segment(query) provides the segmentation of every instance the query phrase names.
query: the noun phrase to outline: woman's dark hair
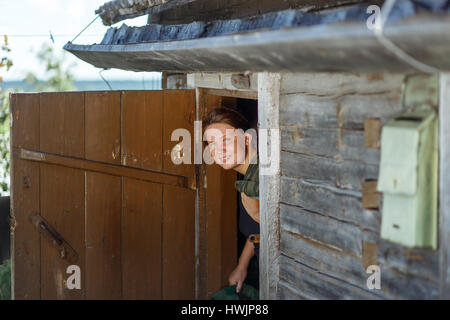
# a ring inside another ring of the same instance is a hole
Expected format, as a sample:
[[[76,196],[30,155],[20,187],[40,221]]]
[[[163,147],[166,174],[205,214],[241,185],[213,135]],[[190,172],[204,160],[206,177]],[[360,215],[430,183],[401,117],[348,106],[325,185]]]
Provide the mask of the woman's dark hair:
[[[255,135],[251,143],[254,149],[254,150],[258,150],[257,137],[257,132],[256,128],[252,127],[250,123],[245,116],[244,116],[239,112],[233,109],[225,107],[220,107],[211,111],[202,122],[202,128],[203,132],[211,125],[217,123],[225,123],[237,129],[241,129],[245,132],[250,129],[254,129],[253,131]]]
[[[248,121],[242,114],[235,110],[230,108],[223,107],[219,107],[211,111],[206,117],[202,123],[203,132],[209,126],[216,123],[225,123],[237,129],[242,129],[244,132],[250,129],[250,125]]]

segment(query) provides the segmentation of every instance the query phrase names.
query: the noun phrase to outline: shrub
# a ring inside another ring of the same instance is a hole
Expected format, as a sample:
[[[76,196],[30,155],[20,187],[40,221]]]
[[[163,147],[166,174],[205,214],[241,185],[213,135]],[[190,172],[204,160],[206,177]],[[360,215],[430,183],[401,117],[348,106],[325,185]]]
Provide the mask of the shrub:
[[[10,300],[11,298],[11,260],[5,260],[3,264],[1,265],[0,266],[0,300]]]

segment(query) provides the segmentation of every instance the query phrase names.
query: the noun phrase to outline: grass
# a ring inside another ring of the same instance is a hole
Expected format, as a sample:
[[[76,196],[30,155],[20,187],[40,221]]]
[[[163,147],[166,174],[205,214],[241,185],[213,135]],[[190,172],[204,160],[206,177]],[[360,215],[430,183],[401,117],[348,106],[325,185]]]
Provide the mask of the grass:
[[[5,260],[3,264],[1,265],[0,266],[0,300],[10,300],[11,298],[11,260]]]

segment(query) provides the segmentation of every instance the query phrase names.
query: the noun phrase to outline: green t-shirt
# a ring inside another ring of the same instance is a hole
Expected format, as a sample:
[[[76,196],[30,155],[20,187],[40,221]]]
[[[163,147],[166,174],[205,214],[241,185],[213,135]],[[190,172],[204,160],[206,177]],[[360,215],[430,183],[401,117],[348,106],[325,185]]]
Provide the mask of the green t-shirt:
[[[247,170],[243,180],[237,180],[235,183],[235,188],[240,192],[244,193],[251,198],[255,199],[259,199],[259,168],[258,157],[256,164],[250,164]]]

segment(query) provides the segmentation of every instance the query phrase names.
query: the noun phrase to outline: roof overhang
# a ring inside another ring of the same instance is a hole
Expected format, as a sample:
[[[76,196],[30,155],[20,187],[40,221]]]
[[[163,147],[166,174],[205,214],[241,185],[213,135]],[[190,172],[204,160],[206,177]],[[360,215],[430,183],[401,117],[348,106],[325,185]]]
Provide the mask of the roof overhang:
[[[205,72],[220,72],[271,71],[275,72],[288,71],[342,71],[393,72],[414,71],[414,68],[398,58],[378,41],[373,31],[369,30],[365,24],[359,23],[342,23],[334,25],[320,25],[309,27],[298,27],[276,30],[264,30],[247,33],[189,40],[116,45],[79,45],[68,43],[64,48],[83,60],[99,68],[113,68],[136,71]],[[384,35],[410,55],[424,63],[446,71],[450,71],[450,16],[438,16],[429,14],[412,17],[386,26]]]
[[[148,14],[150,22],[155,23],[173,24],[178,23],[188,23],[193,21],[225,19],[241,18],[249,16],[262,14],[267,12],[298,8],[302,8],[306,10],[315,10],[330,7],[334,7],[345,4],[361,3],[366,0],[255,0],[113,0],[107,2],[96,10],[95,13],[100,15],[105,25],[111,25],[123,20]],[[383,0],[372,0],[370,4],[379,4]]]

